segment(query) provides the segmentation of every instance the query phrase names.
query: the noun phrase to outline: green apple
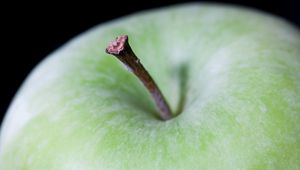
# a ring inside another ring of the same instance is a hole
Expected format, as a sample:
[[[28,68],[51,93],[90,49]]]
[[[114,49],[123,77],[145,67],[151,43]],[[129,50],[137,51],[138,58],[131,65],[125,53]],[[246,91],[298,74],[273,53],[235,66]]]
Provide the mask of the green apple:
[[[15,97],[7,113],[1,129],[0,162],[0,170],[63,170],[83,169],[88,170],[111,169],[268,169],[300,169],[300,33],[298,29],[282,19],[257,11],[240,7],[212,4],[195,3],[176,6],[136,14],[100,25],[77,37],[49,56],[32,72]],[[151,96],[135,76],[130,73],[113,57],[104,52],[108,43],[120,34],[128,34],[132,48],[150,73],[167,99],[172,110],[179,115],[170,120],[163,121],[157,117],[157,110]]]

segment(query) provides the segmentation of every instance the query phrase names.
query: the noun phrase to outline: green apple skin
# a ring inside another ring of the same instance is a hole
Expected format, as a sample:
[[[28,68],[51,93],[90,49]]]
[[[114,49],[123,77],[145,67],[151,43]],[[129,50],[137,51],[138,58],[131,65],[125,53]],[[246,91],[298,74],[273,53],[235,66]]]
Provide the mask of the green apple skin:
[[[300,169],[300,33],[294,26],[279,18],[257,11],[240,7],[212,4],[195,3],[164,8],[132,15],[96,27],[77,37],[45,59],[30,75],[17,94],[7,113],[1,129],[0,170],[68,170],[81,169],[88,170],[111,169],[271,169]],[[138,80],[117,60],[104,52],[108,43],[120,34],[128,34],[130,43],[165,95],[173,110],[176,110],[180,98],[185,98],[183,110],[176,118],[165,122],[158,119],[155,105],[147,91]]]

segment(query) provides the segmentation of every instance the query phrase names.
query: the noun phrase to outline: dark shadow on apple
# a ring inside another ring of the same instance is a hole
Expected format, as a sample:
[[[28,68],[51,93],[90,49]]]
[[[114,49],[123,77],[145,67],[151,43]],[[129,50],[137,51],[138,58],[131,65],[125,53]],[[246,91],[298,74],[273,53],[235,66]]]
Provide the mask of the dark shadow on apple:
[[[122,89],[117,93],[121,93],[123,94],[118,96],[120,100],[124,102],[128,105],[130,105],[145,113],[147,113],[147,116],[152,117],[159,120],[160,119],[158,111],[156,109],[154,102],[153,102],[151,97],[150,94],[147,95],[148,92],[143,92],[143,90],[147,90],[136,86],[143,86],[138,80],[136,81],[128,82],[130,83],[126,85],[132,87],[130,88],[134,90],[127,91],[129,90],[122,90]]]
[[[129,94],[128,99],[125,100],[127,103],[133,106],[139,110],[144,111],[142,112],[148,113],[147,116],[152,117],[159,120],[160,119],[159,114],[155,107],[154,103],[150,100],[152,99],[150,95],[149,97],[146,96],[137,96],[136,93],[134,94]],[[147,98],[147,100],[144,99]]]
[[[132,93],[134,92],[123,91],[124,93],[126,92],[126,94],[121,95],[122,97],[127,96],[122,100],[124,101],[131,105],[133,105],[140,110],[145,111],[143,112],[149,113],[148,116],[150,116],[156,119],[161,120],[161,119],[153,101],[150,95],[146,96],[138,96],[138,94],[143,94],[142,92],[138,92]],[[187,63],[183,63],[176,67],[175,70],[176,77],[178,81],[179,91],[178,90],[179,96],[179,100],[178,100],[176,109],[174,111],[174,116],[179,116],[177,115],[181,114],[184,109],[186,103],[188,79],[188,65]],[[133,87],[135,86],[139,86],[143,85],[137,82],[136,84],[131,84],[132,88],[138,90],[140,90],[140,88]]]
[[[183,110],[185,106],[186,100],[187,89],[188,79],[188,67],[187,63],[182,63],[184,64],[179,65],[178,70],[176,71],[178,71],[179,89],[179,100],[177,104],[177,107],[175,112],[175,116],[179,115]]]
[[[118,98],[125,103],[132,106],[142,111],[149,114],[146,115],[149,116],[155,119],[160,120],[162,120],[161,119],[157,110],[155,104],[152,99],[150,94],[146,95],[147,93],[141,91],[146,89],[141,88],[137,86],[144,86],[138,81],[130,81],[126,86],[130,86],[132,90],[128,91],[128,90],[119,89],[115,88],[118,92]],[[173,77],[178,80],[179,92],[178,90],[179,95],[179,99],[177,103],[177,106],[174,111],[174,116],[178,116],[184,109],[186,103],[186,99],[188,80],[188,67],[187,63],[185,63],[178,65],[179,66],[174,69],[175,76]],[[124,72],[120,74],[131,74],[129,73]],[[112,75],[115,72],[111,72]],[[116,86],[120,88],[122,86]]]

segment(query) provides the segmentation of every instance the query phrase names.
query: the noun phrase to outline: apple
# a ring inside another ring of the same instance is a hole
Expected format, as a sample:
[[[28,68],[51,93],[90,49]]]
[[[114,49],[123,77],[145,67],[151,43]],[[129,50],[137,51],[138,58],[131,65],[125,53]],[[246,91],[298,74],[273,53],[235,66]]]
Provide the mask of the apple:
[[[143,12],[100,25],[80,35],[49,56],[34,69],[16,95],[7,113],[1,128],[0,163],[0,170],[17,170],[21,169],[40,170],[63,170],[82,169],[86,170],[113,169],[267,169],[300,169],[300,32],[296,27],[280,18],[255,10],[242,7],[203,3],[192,3]],[[160,119],[155,104],[147,90],[137,78],[125,69],[120,62],[104,52],[108,43],[116,37],[126,33],[133,50],[153,78],[168,102],[173,113],[172,118],[166,121]]]

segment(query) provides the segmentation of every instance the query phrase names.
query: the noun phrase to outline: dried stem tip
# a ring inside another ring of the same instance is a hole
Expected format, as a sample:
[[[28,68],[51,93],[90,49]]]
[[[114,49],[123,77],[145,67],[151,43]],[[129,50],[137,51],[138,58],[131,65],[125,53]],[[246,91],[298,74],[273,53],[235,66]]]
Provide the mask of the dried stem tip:
[[[154,100],[160,112],[160,116],[163,120],[167,120],[172,118],[173,116],[168,104],[160,90],[152,78],[147,71],[140,62],[140,61],[134,53],[131,48],[128,42],[128,37],[127,35],[118,36],[115,40],[110,43],[106,49],[107,53],[115,56],[116,57],[124,64],[137,76],[147,89],[150,93]]]
[[[115,55],[119,55],[121,51],[125,50],[124,49],[125,43],[128,42],[128,37],[127,35],[124,35],[117,37],[116,40],[112,41],[106,49],[106,52],[109,54]]]

